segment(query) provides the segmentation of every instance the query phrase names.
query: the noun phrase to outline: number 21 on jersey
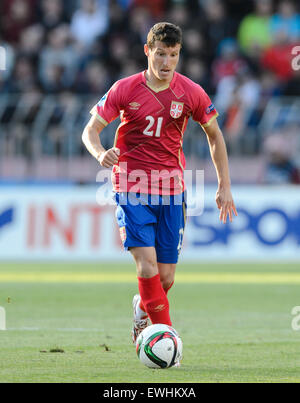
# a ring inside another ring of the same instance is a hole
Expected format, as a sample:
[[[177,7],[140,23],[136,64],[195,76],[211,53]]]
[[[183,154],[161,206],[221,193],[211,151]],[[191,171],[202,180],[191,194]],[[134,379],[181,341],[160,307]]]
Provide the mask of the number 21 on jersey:
[[[150,115],[146,117],[146,120],[150,122],[149,123],[146,128],[143,132],[144,135],[151,136],[160,137],[162,125],[163,119],[164,118],[160,117],[157,119],[157,124],[155,134],[154,136],[154,130],[151,130],[153,127],[155,123],[155,118],[152,116]]]

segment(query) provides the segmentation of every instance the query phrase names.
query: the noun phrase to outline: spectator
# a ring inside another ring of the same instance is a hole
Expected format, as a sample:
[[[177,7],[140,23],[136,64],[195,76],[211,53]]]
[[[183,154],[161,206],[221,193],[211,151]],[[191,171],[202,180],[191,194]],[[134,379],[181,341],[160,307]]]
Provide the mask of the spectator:
[[[153,18],[160,19],[164,15],[166,7],[166,0],[132,0],[130,4],[134,7],[142,7],[148,10]]]
[[[266,140],[264,146],[268,159],[266,166],[264,177],[264,182],[271,184],[300,184],[300,175],[299,170],[293,161],[291,155],[292,152],[291,145],[288,138],[282,134],[278,133],[279,134],[270,135]]]
[[[224,133],[228,141],[231,141],[244,134],[242,129],[251,124],[251,118],[257,107],[258,107],[261,88],[259,81],[255,78],[249,69],[245,67],[245,68],[239,71],[235,76],[231,75],[223,78],[218,85],[215,100],[215,104],[224,120]]]
[[[271,41],[270,28],[270,19],[272,11],[272,0],[255,0],[255,9],[254,13],[250,13],[244,18],[240,24],[238,31],[238,38],[240,46],[243,52],[250,57],[255,59],[259,57],[263,49],[264,49],[269,45]]]
[[[203,62],[196,58],[188,58],[184,65],[184,74],[185,74],[192,80],[200,85],[205,86],[206,89],[210,94],[211,92],[210,88],[207,85],[207,73],[206,68]]]
[[[30,92],[31,90],[36,88],[36,76],[34,66],[32,61],[29,57],[21,56],[16,61],[11,79],[9,81],[9,88],[11,93],[22,93]]]
[[[40,21],[43,26],[47,31],[51,30],[55,28],[59,25],[64,22],[66,23],[67,21],[66,16],[65,18],[64,11],[62,1],[63,0],[42,0],[40,6]]]
[[[146,61],[143,49],[147,33],[156,19],[168,20],[181,26],[184,30],[184,42],[178,70],[205,88],[212,96],[215,92],[214,102],[220,113],[219,121],[232,151],[235,145],[231,140],[238,139],[239,151],[248,152],[247,141],[255,131],[260,147],[262,133],[273,118],[269,113],[270,98],[282,95],[298,97],[300,93],[300,71],[291,70],[291,48],[299,43],[300,24],[294,0],[275,0],[276,14],[272,15],[272,0],[254,0],[242,2],[238,0],[33,0],[0,0],[0,46],[6,49],[6,71],[0,71],[0,93],[6,95],[13,92],[19,95],[8,105],[1,110],[1,131],[9,136],[11,122],[20,124],[10,144],[11,150],[25,150],[24,144],[30,144],[31,125],[39,115],[43,94],[59,94],[58,99],[65,93],[69,94],[67,103],[71,103],[70,99],[78,100],[75,94],[90,94],[97,99],[107,91],[113,81],[136,73],[146,68]],[[54,115],[61,117],[54,122],[48,144],[53,154],[69,152],[67,139],[69,127],[63,129],[65,140],[60,139],[60,127],[66,114],[75,113],[64,107],[59,107]],[[75,125],[81,126],[86,118],[85,112]],[[258,130],[258,122],[262,122],[263,130]],[[23,118],[17,122],[15,116]],[[84,107],[88,108],[89,98]]]
[[[283,32],[286,36],[288,41],[293,43],[300,40],[300,15],[296,11],[293,1],[289,0],[282,0],[279,4],[278,9],[278,13],[272,16],[270,22],[270,28],[272,37],[277,36]]]
[[[122,64],[122,65],[120,74],[115,78],[118,79],[119,79],[127,77],[131,75],[135,74],[140,71],[144,68],[144,66],[140,66],[136,61],[132,60],[129,61]]]
[[[4,0],[2,8],[3,15],[1,15],[1,27],[3,34],[5,40],[10,43],[17,45],[21,36],[23,30],[35,21],[35,8],[36,0]]]
[[[184,45],[182,51],[184,56],[188,57],[199,58],[206,61],[207,55],[207,47],[205,46],[205,42],[202,34],[197,29],[193,28],[190,28],[185,31],[184,40]]]
[[[178,25],[184,30],[190,27],[191,25],[191,20],[189,10],[185,5],[179,2],[174,2],[174,3],[170,8],[168,11],[166,20],[176,25]]]
[[[246,61],[240,56],[238,46],[236,40],[232,38],[225,38],[219,45],[218,53],[218,57],[214,61],[212,65],[212,71],[213,83],[216,87],[220,81],[224,78],[228,76],[235,76],[241,69],[245,69],[247,65]]]
[[[106,66],[101,63],[97,61],[91,61],[86,65],[84,70],[79,77],[76,84],[75,88],[76,92],[87,94],[94,94],[99,97],[102,93],[104,96],[104,94],[111,83],[108,72]]]
[[[204,3],[205,19],[203,23],[204,27],[203,31],[206,44],[207,44],[206,49],[208,60],[211,63],[213,59],[216,55],[215,53],[221,41],[225,38],[231,37],[235,37],[237,29],[237,24],[232,18],[227,15],[224,3],[219,0],[211,0]]]
[[[89,47],[92,45],[96,38],[105,34],[108,28],[109,17],[109,13],[108,0],[102,0],[100,3],[95,0],[81,0],[81,5],[80,9],[75,12],[72,18],[71,23],[71,31],[73,36],[79,44],[83,47]]]
[[[20,39],[19,46],[19,52],[23,55],[25,55],[29,57],[34,58],[38,57],[40,51],[43,47],[44,35],[45,31],[43,26],[40,24],[34,24],[25,29],[24,30]]]
[[[274,39],[272,44],[264,50],[262,54],[261,63],[262,66],[267,69],[274,73],[278,80],[284,83],[291,79],[293,75],[292,61],[293,57],[292,50],[297,43],[290,43],[287,33],[284,31],[278,31]]]
[[[144,8],[134,8],[131,13],[130,15],[129,26],[129,30],[131,31],[131,35],[132,37],[132,33],[136,38],[137,42],[141,43],[142,44],[146,43],[147,36],[148,30],[152,26],[153,20],[148,10]]]
[[[138,64],[145,65],[145,56],[143,50],[143,46],[147,40],[147,34],[153,24],[153,20],[148,10],[143,8],[134,8],[131,12],[129,22],[129,26],[127,32],[127,37],[128,43],[130,47],[130,53],[132,57]]]
[[[61,89],[70,88],[74,82],[78,67],[79,60],[77,55],[72,46],[69,44],[70,36],[69,30],[67,25],[61,25],[49,32],[47,46],[42,51],[40,56],[39,71],[39,76],[43,86],[46,91],[54,92],[59,91],[59,85]]]
[[[129,20],[128,22],[129,15],[126,9],[124,10],[117,0],[110,2],[110,22],[109,27],[107,31],[107,36],[113,35],[117,33],[119,34],[123,33],[127,36],[128,36],[128,32]]]
[[[276,97],[281,95],[281,87],[278,81],[273,73],[269,71],[265,70],[261,72],[259,77],[260,91],[260,95],[257,106],[255,109],[255,115],[257,115],[252,119],[254,126],[256,121],[257,125],[258,124],[263,114],[268,103],[272,97]]]
[[[111,38],[108,45],[109,49],[111,63],[112,65],[115,63],[119,64],[119,65],[129,59],[129,45],[127,40],[123,36],[117,35],[112,37]]]

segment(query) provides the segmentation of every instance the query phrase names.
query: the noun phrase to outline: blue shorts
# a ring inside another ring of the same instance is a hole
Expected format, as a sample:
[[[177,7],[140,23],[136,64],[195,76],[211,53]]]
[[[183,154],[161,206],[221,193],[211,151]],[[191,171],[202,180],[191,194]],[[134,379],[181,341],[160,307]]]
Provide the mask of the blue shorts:
[[[179,195],[169,196],[128,193],[115,193],[115,200],[117,204],[116,215],[120,231],[121,239],[126,251],[132,247],[155,247],[157,256],[157,261],[161,263],[168,263],[173,264],[177,263],[179,254],[181,250],[186,217],[186,204],[185,193]]]

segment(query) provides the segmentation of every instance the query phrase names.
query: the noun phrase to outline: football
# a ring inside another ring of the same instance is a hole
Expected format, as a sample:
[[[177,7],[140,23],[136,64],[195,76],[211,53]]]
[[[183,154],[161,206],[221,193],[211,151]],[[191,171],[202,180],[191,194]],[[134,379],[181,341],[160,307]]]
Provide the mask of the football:
[[[136,351],[140,360],[146,367],[159,369],[160,368],[165,369],[179,364],[182,358],[183,345],[180,336],[174,328],[164,324],[154,324],[143,330],[139,336],[136,343]]]

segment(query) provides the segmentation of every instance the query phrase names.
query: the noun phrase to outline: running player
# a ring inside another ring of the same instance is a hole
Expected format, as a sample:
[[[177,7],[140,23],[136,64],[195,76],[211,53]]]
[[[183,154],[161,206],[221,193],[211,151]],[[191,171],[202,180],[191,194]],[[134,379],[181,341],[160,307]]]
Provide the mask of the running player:
[[[220,220],[224,223],[237,214],[231,192],[227,153],[224,140],[216,119],[218,114],[210,99],[202,87],[175,71],[179,59],[182,42],[182,33],[180,28],[170,23],[158,23],[152,27],[148,35],[144,50],[148,60],[148,70],[117,81],[92,110],[92,116],[83,133],[82,139],[90,153],[106,168],[113,167],[112,180],[117,206],[116,215],[123,244],[126,250],[130,250],[136,263],[139,293],[133,298],[134,320],[132,335],[134,343],[138,335],[149,323],[148,317],[153,324],[158,323],[171,324],[167,294],[173,283],[185,225],[185,197],[183,175],[185,160],[182,150],[183,135],[190,117],[200,124],[206,133],[218,180],[216,202],[220,212]],[[121,123],[116,132],[114,147],[108,150],[103,148],[99,135],[106,125],[121,116]]]

